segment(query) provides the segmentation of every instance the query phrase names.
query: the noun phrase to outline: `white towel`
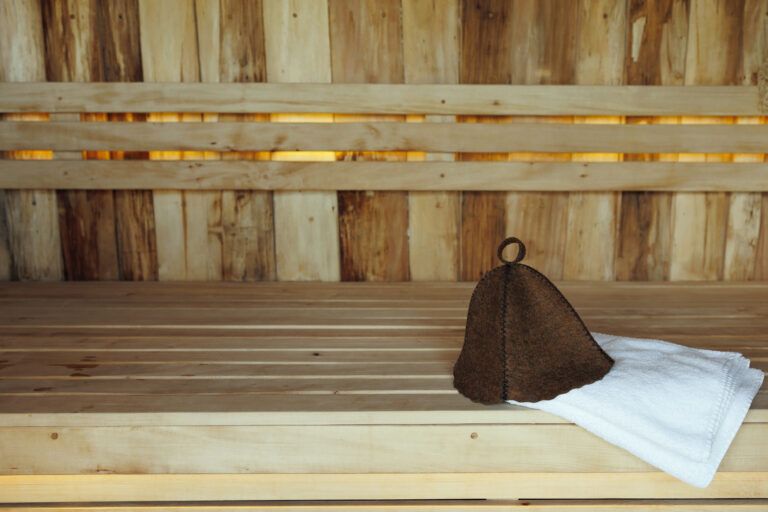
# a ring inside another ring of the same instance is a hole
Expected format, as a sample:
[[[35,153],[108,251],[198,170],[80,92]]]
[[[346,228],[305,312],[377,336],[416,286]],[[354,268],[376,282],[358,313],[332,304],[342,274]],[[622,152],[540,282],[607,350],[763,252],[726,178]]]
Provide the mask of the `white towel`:
[[[738,353],[695,349],[659,340],[630,338],[594,333],[594,338],[616,362],[604,379],[560,395],[553,399],[531,403],[507,400],[512,404],[539,409],[567,419],[679,479],[697,487],[708,486],[745,417],[752,401],[763,382],[763,372],[749,367],[749,361]]]

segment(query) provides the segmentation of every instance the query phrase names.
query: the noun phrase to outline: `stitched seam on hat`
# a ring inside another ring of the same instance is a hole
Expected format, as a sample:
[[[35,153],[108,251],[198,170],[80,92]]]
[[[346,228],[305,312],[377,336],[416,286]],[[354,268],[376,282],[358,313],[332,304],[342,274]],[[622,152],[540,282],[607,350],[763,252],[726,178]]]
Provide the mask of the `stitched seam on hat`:
[[[502,397],[505,402],[508,398],[508,390],[507,379],[508,367],[506,345],[507,347],[506,332],[507,302],[507,297],[510,269],[510,264],[505,264],[503,283],[503,289],[501,315],[501,329],[502,351],[503,370],[502,379]]]
[[[541,280],[554,291],[556,295],[565,307],[566,306],[578,320],[584,332],[593,341],[593,348],[597,348],[600,353],[609,361],[613,363],[614,361],[602,348],[594,339],[578,313],[575,310],[568,300],[564,296],[547,277],[531,267],[524,264],[518,263],[518,265],[527,269],[537,278]]]

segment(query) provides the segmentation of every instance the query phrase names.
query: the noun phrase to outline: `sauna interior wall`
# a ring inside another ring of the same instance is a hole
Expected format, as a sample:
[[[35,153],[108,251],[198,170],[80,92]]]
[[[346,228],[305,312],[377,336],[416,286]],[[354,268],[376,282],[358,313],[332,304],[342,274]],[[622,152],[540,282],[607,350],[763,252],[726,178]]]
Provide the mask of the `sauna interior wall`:
[[[141,190],[137,191],[0,190],[0,280],[475,280],[495,264],[495,247],[505,235],[517,235],[529,243],[528,262],[554,279],[638,280],[744,280],[768,278],[768,195],[759,193],[663,193],[643,192],[559,193],[514,192],[306,192]],[[129,81],[446,83],[537,84],[732,85],[755,84],[765,42],[768,0],[498,0],[109,0],[4,0],[0,6],[0,81]],[[360,159],[663,159],[763,159],[765,155],[485,155],[363,154],[321,153],[313,158]],[[92,152],[84,158],[115,159],[158,158],[292,158],[290,154],[151,153]],[[694,118],[563,118],[551,121],[638,123],[697,122]],[[115,120],[188,120],[173,113],[148,115],[110,114]],[[4,158],[49,158],[57,156],[44,151],[6,154]],[[718,118],[704,121],[759,123],[765,118]],[[514,118],[459,119],[468,122],[523,122]],[[205,116],[205,121],[236,120],[238,115]],[[335,115],[337,121],[376,118]],[[297,119],[275,112],[272,121]]]

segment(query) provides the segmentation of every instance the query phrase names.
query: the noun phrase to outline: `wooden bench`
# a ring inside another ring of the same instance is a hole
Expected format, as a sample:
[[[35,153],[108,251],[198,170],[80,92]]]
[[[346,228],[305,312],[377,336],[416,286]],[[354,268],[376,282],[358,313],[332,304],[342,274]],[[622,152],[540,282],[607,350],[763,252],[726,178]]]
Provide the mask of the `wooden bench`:
[[[452,388],[451,369],[462,343],[466,309],[473,286],[467,283],[260,283],[8,283],[0,286],[0,411],[0,502],[81,502],[251,500],[382,500],[491,499],[513,508],[522,500],[549,510],[569,510],[589,499],[768,498],[768,389],[764,385],[711,485],[703,490],[684,484],[574,425],[542,412],[511,406],[483,406],[468,401]],[[698,347],[741,351],[760,369],[767,369],[768,284],[677,284],[568,282],[559,285],[592,330],[635,336],[655,337]],[[602,505],[594,510],[632,509],[631,501]],[[497,502],[470,501],[451,507],[500,506]],[[748,511],[768,506],[768,500],[762,499],[743,504]],[[545,506],[532,500],[576,500]],[[401,503],[388,503],[394,509],[409,508]],[[335,504],[316,505],[329,511]]]
[[[0,294],[0,503],[47,503],[50,510],[78,507],[111,511],[137,501],[149,510],[432,509],[642,510],[653,507],[705,510],[761,510],[768,507],[768,394],[764,386],[711,486],[702,490],[686,485],[572,424],[542,412],[509,406],[479,406],[456,394],[449,375],[462,341],[468,300],[474,283],[4,283]],[[268,84],[4,84],[0,85],[3,113],[46,112],[55,116],[52,122],[0,121],[0,150],[49,150],[64,158],[46,161],[0,160],[0,188],[35,189],[495,190],[571,191],[575,190],[768,191],[768,173],[764,162],[485,162],[245,161],[77,160],[83,150],[255,151],[598,152],[768,152],[768,125],[627,125],[416,123],[158,123],[82,122],[77,114],[91,112],[255,112],[490,115],[759,115],[756,87],[453,86]],[[697,347],[740,351],[765,371],[768,351],[768,283],[626,283],[564,282],[559,285],[592,330],[673,341]]]

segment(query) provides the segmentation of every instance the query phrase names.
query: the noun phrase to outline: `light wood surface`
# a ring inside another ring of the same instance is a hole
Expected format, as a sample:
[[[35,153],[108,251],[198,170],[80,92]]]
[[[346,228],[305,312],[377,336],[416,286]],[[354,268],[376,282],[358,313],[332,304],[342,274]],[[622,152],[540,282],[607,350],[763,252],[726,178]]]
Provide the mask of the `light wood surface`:
[[[768,153],[768,126],[759,124],[645,125],[617,125],[615,118],[595,117],[587,124],[556,123],[542,124],[533,123],[495,124],[430,122],[424,123],[292,123],[204,123],[200,122],[178,123],[64,122],[0,122],[0,150],[33,150],[42,148],[58,151],[95,151],[99,150],[148,151],[394,151],[456,152],[651,153]]]
[[[344,501],[248,501],[232,502],[218,501],[201,504],[193,503],[173,502],[142,504],[141,507],[119,504],[88,505],[86,509],[73,505],[26,506],[22,505],[5,507],[8,512],[30,512],[34,511],[57,512],[126,512],[127,507],[145,512],[328,512],[332,511],[353,512],[435,512],[444,510],[450,512],[484,512],[525,511],[550,512],[588,511],[607,512],[650,512],[665,511],[728,512],[732,511],[761,512],[768,504],[768,500],[757,499],[753,500],[739,499],[703,500],[565,500],[528,499],[524,500],[392,500],[377,502],[348,500]]]
[[[691,87],[659,86],[655,87],[582,85],[578,86],[510,85],[393,84],[357,83],[317,84],[251,84],[139,83],[28,83],[0,83],[0,93],[4,112],[158,112],[242,112],[414,114],[523,115],[760,115],[757,86],[707,86]]]
[[[483,406],[460,396],[452,386],[451,369],[461,347],[471,283],[256,283],[248,284],[169,282],[157,283],[9,283],[0,286],[0,501],[74,501],[259,499],[574,498],[641,498],[766,497],[768,392],[765,386],[758,394],[712,485],[703,490],[687,486],[563,419],[540,411],[507,405]],[[563,282],[558,284],[592,331],[657,338],[701,348],[738,351],[750,358],[754,367],[767,370],[768,290],[767,283],[631,283]]]
[[[275,191],[273,198],[275,222],[276,276],[279,280],[306,280],[339,281],[340,273],[338,204],[336,191]],[[267,60],[267,79],[271,82],[291,83],[302,82],[327,83],[331,81],[331,61],[327,2],[314,0],[282,1],[267,0],[263,3],[265,19],[265,40]],[[304,117],[300,115],[273,114],[270,119],[281,123],[270,125],[289,131],[314,126],[325,132],[329,130],[333,115],[312,115]],[[319,160],[334,161],[333,147],[320,147],[312,157]],[[296,158],[296,153],[272,152],[271,159],[278,160]],[[300,149],[272,144],[260,148],[273,151],[292,151]],[[294,121],[309,123],[299,124]]]
[[[3,426],[238,425],[298,424],[563,423],[542,412],[513,407],[484,407],[464,399],[453,390],[449,373],[462,343],[467,302],[473,287],[468,284],[351,284],[287,283],[241,285],[176,283],[5,284],[0,287],[1,359],[0,386]],[[728,284],[718,283],[687,284],[593,283],[565,282],[560,286],[592,330],[641,337],[653,337],[703,348],[737,350],[748,356],[759,369],[768,367],[764,330],[768,327],[768,286],[763,283]],[[768,422],[766,392],[761,391],[747,417],[747,423]]]
[[[61,280],[64,276],[61,254],[62,248],[59,230],[57,196],[56,191],[32,187],[28,190],[9,190],[4,193],[3,217],[8,229],[7,241],[10,260],[2,266],[10,266],[15,278],[23,280]],[[14,0],[4,3],[0,19],[0,79],[4,86],[13,82],[40,81],[46,80],[45,47],[40,3],[21,0]],[[28,153],[9,153],[4,156],[11,159],[18,158],[42,159],[51,157],[49,152],[32,152]],[[10,117],[16,120],[39,120],[47,115],[31,114],[23,117]],[[46,87],[45,83],[38,82],[39,86]],[[3,114],[7,120],[11,114]]]
[[[445,0],[441,2],[424,2],[417,0],[404,0],[402,6],[404,80],[408,83],[457,83],[459,76],[459,15],[458,0]],[[415,281],[454,281],[458,278],[459,262],[459,247],[460,191],[433,192],[413,191],[408,194],[409,278]],[[446,152],[409,153],[406,158],[410,161],[455,161],[456,157],[454,150],[449,148]],[[409,116],[411,121],[452,124],[456,122],[456,116],[425,115],[421,116]]]
[[[41,187],[96,190],[101,189],[141,189],[145,188],[187,190],[332,190],[367,189],[357,201],[361,202],[372,191],[430,190],[497,191],[610,191],[621,190],[698,192],[702,191],[737,192],[768,191],[768,162],[731,163],[727,162],[547,162],[471,161],[441,162],[363,161],[254,161],[234,160],[130,161],[33,161],[0,160],[0,187],[12,189],[29,189]],[[476,252],[491,264],[495,261],[495,246],[505,233],[502,228],[499,233],[483,234],[487,247],[476,248]],[[464,211],[465,220],[476,215],[478,224],[497,208],[504,211],[505,197],[500,196],[497,204],[483,206],[478,212]],[[377,209],[375,205],[352,203],[348,223],[353,213]],[[394,220],[406,223],[405,203]],[[385,220],[365,217],[372,225]],[[402,279],[408,278],[402,269],[396,273]],[[472,196],[464,194],[465,209]],[[182,237],[184,230],[172,234]],[[398,238],[394,243],[405,243]],[[581,253],[573,253],[581,259]]]
[[[767,493],[768,473],[719,473],[707,489],[697,489],[663,473],[440,473],[425,474],[264,474],[128,475],[70,475],[0,476],[0,499],[13,503],[24,499],[28,502],[82,502],[86,500],[101,502],[146,500],[152,501],[185,499],[191,501],[228,500],[325,500],[476,499],[483,497],[490,499],[570,499],[623,498],[646,499],[650,495],[658,499],[764,497]]]

